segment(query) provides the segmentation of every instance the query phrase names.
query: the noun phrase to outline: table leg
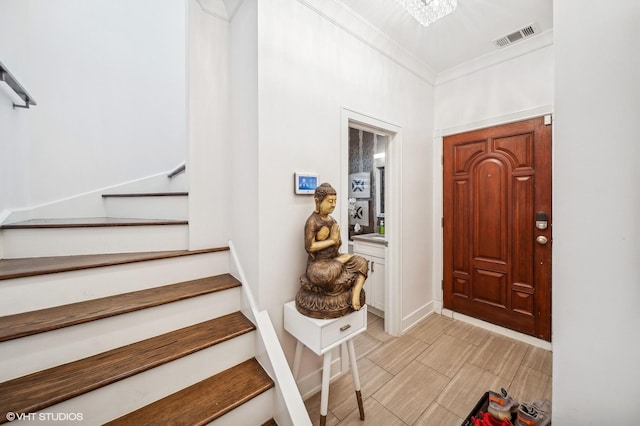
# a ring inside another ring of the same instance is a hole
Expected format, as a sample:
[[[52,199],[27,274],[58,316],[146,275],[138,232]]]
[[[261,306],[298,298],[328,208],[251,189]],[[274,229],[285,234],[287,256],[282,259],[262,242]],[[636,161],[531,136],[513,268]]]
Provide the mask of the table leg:
[[[349,339],[347,343],[347,348],[348,348],[352,374],[360,416],[361,421],[365,419],[363,403],[361,393],[361,388],[360,384],[355,352],[353,341],[353,339]]]
[[[294,357],[293,369],[292,371],[294,378],[298,378],[297,377],[299,370],[301,358],[302,350],[304,346],[305,345],[298,340],[297,342],[296,349]]]
[[[328,352],[324,354],[323,364],[322,379],[321,397],[320,412],[320,425],[323,426],[326,424],[326,418],[328,410],[329,382],[330,382],[331,370],[332,351],[328,351]]]

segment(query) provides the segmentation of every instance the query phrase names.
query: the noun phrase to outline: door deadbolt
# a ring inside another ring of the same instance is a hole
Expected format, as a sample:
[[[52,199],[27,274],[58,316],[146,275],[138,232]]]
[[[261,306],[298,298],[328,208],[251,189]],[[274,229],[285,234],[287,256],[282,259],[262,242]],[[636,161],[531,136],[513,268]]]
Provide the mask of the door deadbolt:
[[[536,242],[539,244],[543,245],[547,243],[548,241],[547,237],[541,235],[536,237]]]
[[[548,225],[548,218],[547,213],[543,211],[540,211],[536,213],[536,222],[535,224],[537,229],[542,230],[543,230],[547,229]]]

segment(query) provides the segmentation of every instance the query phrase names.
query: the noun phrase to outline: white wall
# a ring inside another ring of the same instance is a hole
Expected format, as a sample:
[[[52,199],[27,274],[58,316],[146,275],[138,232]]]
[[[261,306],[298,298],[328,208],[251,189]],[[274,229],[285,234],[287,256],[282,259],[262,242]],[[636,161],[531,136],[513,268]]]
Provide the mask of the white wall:
[[[89,0],[3,0],[0,6],[0,57],[21,79],[39,104],[28,111],[15,112],[0,108],[0,122],[11,121],[12,125],[0,127],[0,141],[10,139],[24,144],[25,148],[10,151],[6,161],[22,171],[1,182],[2,192],[19,190],[22,194],[0,199],[0,210],[32,206],[170,170],[186,159],[186,9],[184,1],[166,0]],[[17,121],[28,114],[28,128]]]
[[[438,218],[442,217],[443,190],[441,157],[442,153],[442,136],[468,130],[541,115],[552,111],[554,87],[554,68],[553,45],[547,45],[527,54],[504,60],[496,60],[509,52],[499,52],[495,55],[496,63],[480,69],[471,68],[465,73],[458,70],[462,76],[451,79],[435,86],[435,135],[433,143],[434,161],[432,181],[434,186],[434,217]],[[440,283],[442,279],[442,228],[439,221],[435,221],[433,231],[435,236],[434,241],[434,299],[438,305],[442,305],[442,293]]]
[[[623,0],[590,3],[587,9],[582,1],[554,1],[555,43],[555,117],[553,319],[553,424],[636,424],[640,415],[640,342],[638,338],[640,287],[640,191],[639,144],[640,124],[640,39],[636,36],[640,13],[640,3]]]
[[[188,92],[189,96],[189,152],[187,167],[190,182],[189,189],[189,249],[195,249],[224,246],[231,237],[231,192],[229,181],[231,170],[231,135],[229,101],[230,88],[229,83],[229,23],[225,20],[204,11],[196,0],[189,0]]]
[[[435,127],[440,130],[445,130],[459,126],[478,123],[487,120],[525,111],[552,104],[554,84],[553,77],[553,46],[549,45],[526,54],[477,70],[463,76],[439,83],[436,87]],[[507,52],[496,52],[496,57],[501,54]]]
[[[293,300],[299,287],[299,276],[305,271],[306,257],[303,242],[303,224],[314,208],[312,196],[295,195],[293,191],[293,175],[295,171],[317,172],[321,181],[327,181],[339,189],[341,180],[348,178],[341,168],[341,115],[343,107],[401,127],[403,133],[402,154],[401,216],[403,253],[400,268],[402,272],[402,312],[405,317],[428,304],[432,300],[431,269],[431,249],[432,195],[430,186],[416,183],[429,181],[431,174],[432,99],[433,93],[432,85],[327,19],[303,1],[289,0],[275,0],[258,4],[259,134],[258,170],[259,200],[259,222],[257,242],[259,247],[260,307],[268,310],[277,330],[282,330],[283,303]],[[279,331],[286,352],[292,360],[294,341],[290,335]],[[305,374],[304,360],[301,375]]]
[[[230,101],[232,142],[231,153],[232,172],[227,183],[231,191],[232,235],[246,276],[254,297],[258,299],[260,280],[258,274],[259,241],[258,222],[259,209],[258,204],[259,195],[258,132],[258,68],[257,35],[258,31],[257,0],[245,0],[235,14],[231,23],[230,46],[231,86],[231,96]]]

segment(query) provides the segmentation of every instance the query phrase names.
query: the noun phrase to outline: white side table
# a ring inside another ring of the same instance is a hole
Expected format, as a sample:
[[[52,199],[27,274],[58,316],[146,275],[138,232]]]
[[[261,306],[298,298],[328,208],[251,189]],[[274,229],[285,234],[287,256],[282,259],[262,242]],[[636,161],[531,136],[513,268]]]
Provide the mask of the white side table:
[[[302,350],[304,345],[318,355],[323,355],[322,387],[321,392],[320,422],[321,426],[326,425],[326,417],[328,410],[328,400],[331,362],[332,358],[332,350],[343,343],[347,345],[358,406],[361,420],[365,419],[354,346],[352,339],[359,334],[365,331],[367,327],[367,305],[363,306],[360,310],[336,319],[316,319],[303,315],[296,310],[295,301],[284,304],[284,328],[297,339],[296,351],[294,359],[293,372],[295,378],[298,373]]]

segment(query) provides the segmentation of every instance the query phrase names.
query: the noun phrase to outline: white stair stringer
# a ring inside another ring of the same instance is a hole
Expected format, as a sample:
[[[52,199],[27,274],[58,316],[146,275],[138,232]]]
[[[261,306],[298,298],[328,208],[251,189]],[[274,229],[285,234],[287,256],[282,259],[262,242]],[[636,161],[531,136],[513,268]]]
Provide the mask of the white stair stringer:
[[[184,250],[188,249],[188,224],[170,224],[166,225],[89,227],[49,228],[3,229],[1,238],[3,258],[7,259],[18,258],[94,254],[142,252],[151,251]]]
[[[104,197],[105,212],[107,217],[116,218],[160,219],[181,220],[188,220],[188,195],[158,195],[156,196],[148,196]]]
[[[240,309],[241,287],[221,291],[102,319],[7,341],[0,343],[0,357],[2,364],[0,371],[0,382],[19,377],[68,362],[84,358],[129,344],[235,312]]]
[[[46,308],[134,291],[140,290],[222,274],[229,270],[229,251],[217,251],[169,258],[144,261],[65,272],[4,280],[0,280],[0,312],[4,315],[8,315]]]
[[[43,409],[40,413],[81,413],[84,424],[101,424],[114,419],[196,383],[253,357],[255,350],[255,331],[254,331],[202,350],[111,384]],[[33,422],[21,420],[20,424],[43,424],[36,418]]]

